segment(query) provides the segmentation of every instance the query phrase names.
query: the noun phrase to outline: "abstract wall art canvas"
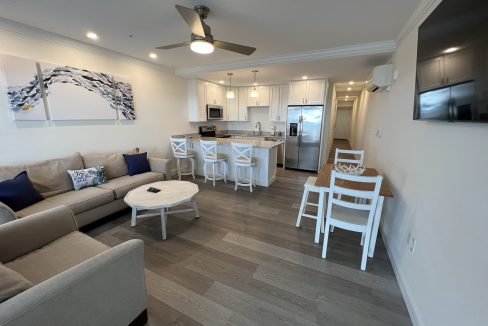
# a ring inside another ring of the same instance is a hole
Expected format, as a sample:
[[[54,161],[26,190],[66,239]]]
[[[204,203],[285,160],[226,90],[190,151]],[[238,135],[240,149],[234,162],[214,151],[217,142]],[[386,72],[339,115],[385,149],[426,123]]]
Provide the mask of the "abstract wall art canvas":
[[[38,63],[31,61],[38,73],[31,76],[30,80],[19,85],[18,76],[19,71],[14,65],[4,69],[6,75],[14,77],[7,78],[7,91],[9,95],[10,107],[16,120],[20,120],[19,112],[29,111],[31,102],[38,106],[45,104],[44,109],[45,119],[54,120],[103,120],[110,119],[135,120],[135,113],[133,101],[132,88],[130,84],[126,79],[107,74],[73,67],[56,65],[48,63]],[[28,74],[23,72],[24,79]],[[14,79],[17,84],[12,83]]]
[[[38,74],[38,66],[35,61],[27,59],[12,56],[2,55],[0,58],[0,68],[2,72],[3,81],[2,84],[6,85],[9,104],[9,109],[12,113],[14,120],[47,120],[47,109],[44,104]]]

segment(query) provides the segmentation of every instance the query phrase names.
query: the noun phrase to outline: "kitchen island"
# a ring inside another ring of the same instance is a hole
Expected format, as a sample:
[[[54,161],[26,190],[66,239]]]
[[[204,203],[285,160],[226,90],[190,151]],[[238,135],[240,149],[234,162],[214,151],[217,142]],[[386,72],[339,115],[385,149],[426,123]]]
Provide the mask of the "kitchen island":
[[[254,168],[254,177],[257,185],[267,187],[271,185],[276,180],[277,162],[277,152],[278,146],[283,146],[284,142],[282,141],[273,141],[246,139],[216,138],[212,137],[193,137],[188,141],[190,141],[195,152],[195,164],[196,162],[195,173],[203,177],[204,173],[203,167],[204,163],[200,146],[200,139],[205,140],[217,140],[218,144],[218,152],[226,155],[227,171],[227,180],[234,181],[234,166],[232,158],[232,152],[231,143],[243,143],[253,145],[253,157],[257,160],[256,165]]]

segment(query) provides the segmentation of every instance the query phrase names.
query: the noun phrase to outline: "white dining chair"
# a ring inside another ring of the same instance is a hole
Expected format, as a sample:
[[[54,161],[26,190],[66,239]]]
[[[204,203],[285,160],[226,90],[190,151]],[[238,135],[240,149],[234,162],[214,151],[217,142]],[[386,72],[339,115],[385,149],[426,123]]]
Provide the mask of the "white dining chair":
[[[322,258],[326,258],[329,233],[330,226],[334,226],[343,229],[364,234],[361,244],[363,248],[361,263],[361,270],[365,271],[366,267],[367,259],[376,207],[382,182],[382,176],[357,176],[342,174],[332,170],[329,196],[325,220],[325,229],[322,254]],[[367,184],[374,185],[374,190],[359,190],[357,188],[364,189],[364,187],[358,186],[356,189],[348,188],[342,183],[337,186],[337,182],[343,180],[353,182],[360,184]],[[366,199],[363,203],[358,203],[347,201],[334,197],[337,194]]]
[[[364,150],[348,150],[336,148],[334,162],[334,164],[342,163],[357,164],[361,166],[363,165],[364,161]],[[354,158],[353,158],[347,157],[349,158],[339,157],[342,155],[354,155]]]
[[[194,175],[195,168],[195,164],[194,159],[195,155],[193,150],[188,148],[189,146],[188,142],[186,138],[173,138],[173,136],[170,140],[173,153],[174,156],[177,160],[177,167],[179,180],[181,181],[181,175],[192,175],[193,179],[195,179],[195,173]],[[190,160],[191,164],[191,171],[183,171],[180,162],[182,160]]]
[[[253,147],[251,144],[235,143],[231,143],[233,159],[234,168],[235,186],[235,190],[237,190],[239,186],[249,187],[250,192],[253,192],[253,186],[255,186],[254,172],[254,168],[256,165],[256,159],[252,156],[253,152]],[[250,170],[249,171],[249,180],[242,176],[242,172],[246,169]]]
[[[218,145],[217,141],[200,140],[204,163],[204,168],[205,184],[207,180],[212,181],[214,188],[216,180],[223,180],[226,184],[227,166],[226,161],[226,157],[223,153],[218,153]],[[211,174],[209,173],[208,168],[209,163],[211,166]]]
[[[317,224],[319,223],[318,219],[318,215],[319,211],[318,209],[319,203],[309,202],[309,197],[310,193],[316,193],[320,195],[320,187],[314,185],[316,184],[317,177],[309,176],[304,186],[304,190],[299,211],[296,222],[296,227],[300,227],[302,217],[306,217],[308,218],[315,219]],[[317,207],[317,215],[314,215],[307,213],[307,206]]]

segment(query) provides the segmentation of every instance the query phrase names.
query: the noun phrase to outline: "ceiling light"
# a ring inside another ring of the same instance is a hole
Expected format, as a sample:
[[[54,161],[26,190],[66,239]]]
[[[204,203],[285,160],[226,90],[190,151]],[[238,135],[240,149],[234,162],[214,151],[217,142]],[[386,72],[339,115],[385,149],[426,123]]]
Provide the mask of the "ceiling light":
[[[258,85],[255,81],[253,84],[253,86],[257,86]]]
[[[94,40],[98,40],[98,35],[96,33],[92,32],[87,32],[86,35],[87,38]]]
[[[214,47],[212,43],[208,42],[205,40],[193,40],[191,43],[190,47],[192,51],[201,54],[209,54],[213,52],[214,52]]]
[[[461,48],[457,47],[451,47],[443,51],[445,53],[451,53],[459,50]]]
[[[353,89],[350,87],[348,87],[347,90],[350,91]]]
[[[347,95],[344,97],[349,98],[349,96]]]
[[[308,79],[308,77],[309,76],[305,75],[303,76],[302,77],[303,81],[304,80]]]
[[[227,73],[227,74],[229,77],[229,88],[227,92],[226,93],[226,98],[229,99],[233,99],[235,98],[235,94],[232,88],[231,80],[233,73]]]
[[[219,81],[220,84],[224,84],[224,81],[222,80]]]
[[[254,83],[253,81],[254,88],[251,90],[250,95],[252,98],[256,98],[259,97],[259,94],[256,88],[257,83],[256,80],[256,74],[258,71],[256,70],[251,71],[253,72],[254,76]]]
[[[349,85],[353,85],[354,83],[354,81],[349,81]]]
[[[152,59],[157,59],[157,54],[152,52],[150,54],[149,52],[149,57]]]

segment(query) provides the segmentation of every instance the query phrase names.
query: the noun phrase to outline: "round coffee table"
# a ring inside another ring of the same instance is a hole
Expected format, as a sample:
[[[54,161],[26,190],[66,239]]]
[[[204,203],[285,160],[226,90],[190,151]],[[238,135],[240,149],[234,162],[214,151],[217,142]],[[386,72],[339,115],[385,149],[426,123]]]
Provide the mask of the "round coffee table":
[[[166,216],[172,214],[193,211],[195,218],[199,218],[199,211],[195,197],[199,190],[197,185],[193,183],[185,181],[163,181],[147,184],[134,189],[128,192],[124,199],[125,203],[132,208],[131,226],[134,227],[138,218],[145,218],[157,216],[161,216],[162,239],[166,240]],[[171,212],[170,208],[187,203],[191,203],[193,207],[188,209],[172,210]],[[143,210],[159,210],[159,213],[147,214],[142,214],[138,215],[137,212]],[[146,191],[151,187],[162,190],[157,193]]]

